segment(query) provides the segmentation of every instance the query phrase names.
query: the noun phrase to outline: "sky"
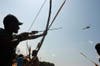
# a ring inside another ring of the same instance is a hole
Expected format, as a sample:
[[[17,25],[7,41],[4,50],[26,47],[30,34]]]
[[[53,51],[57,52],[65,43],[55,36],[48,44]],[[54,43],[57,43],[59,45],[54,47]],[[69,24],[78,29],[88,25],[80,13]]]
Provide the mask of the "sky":
[[[99,38],[100,30],[100,10],[99,5],[100,7],[100,1],[98,0],[66,0],[66,2],[56,19],[53,24],[51,28],[57,28],[62,27],[62,29],[51,31],[49,31],[39,52],[38,56],[40,61],[47,61],[55,64],[55,66],[59,66],[63,65],[66,66],[93,66],[95,65],[91,62],[80,53],[84,53],[89,59],[94,61],[100,65],[98,61],[98,57],[99,57],[95,49],[95,45],[100,42],[100,36]],[[34,30],[44,30],[47,22],[49,4],[49,0],[5,0],[0,0],[0,27],[3,28],[3,23],[2,25],[3,19],[7,14],[12,14],[16,16],[20,22],[23,22],[23,25],[21,26],[20,27],[19,33],[26,32],[30,32]],[[17,51],[20,50],[20,51],[16,53],[21,53],[25,55],[28,53],[26,44],[27,44],[28,41],[28,46],[32,48],[33,49],[35,49],[36,45],[37,45],[41,38],[38,38],[38,39],[26,41],[21,42],[17,47]],[[52,5],[52,7],[51,22],[53,18],[58,9],[64,0],[53,0]],[[42,3],[44,3],[44,1],[45,1],[45,3],[38,16],[35,21],[34,20],[35,17],[41,7]],[[88,29],[82,30],[86,27],[89,26],[91,27]],[[30,30],[28,30],[32,23],[33,23],[33,24]],[[32,22],[34,21],[34,23]]]

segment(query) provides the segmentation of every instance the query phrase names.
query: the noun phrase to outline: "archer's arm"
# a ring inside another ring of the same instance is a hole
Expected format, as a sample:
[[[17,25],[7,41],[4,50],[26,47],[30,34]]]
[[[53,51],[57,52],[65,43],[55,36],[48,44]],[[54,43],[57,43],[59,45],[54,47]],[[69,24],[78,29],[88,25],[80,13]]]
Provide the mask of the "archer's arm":
[[[27,32],[22,33],[16,36],[16,38],[17,38],[19,42],[26,40],[35,39],[45,35],[47,34],[44,32],[41,34],[35,34],[33,30],[31,33]]]

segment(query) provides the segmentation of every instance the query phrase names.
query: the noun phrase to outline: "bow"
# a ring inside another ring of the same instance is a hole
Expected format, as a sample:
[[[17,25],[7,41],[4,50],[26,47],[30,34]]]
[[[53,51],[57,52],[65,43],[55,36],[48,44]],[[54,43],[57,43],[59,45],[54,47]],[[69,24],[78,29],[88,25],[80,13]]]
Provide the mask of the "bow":
[[[67,0],[64,0],[64,1],[59,8],[52,21],[51,20],[51,24],[50,21],[51,13],[52,4],[52,0],[50,0],[49,11],[49,13],[47,23],[46,27],[45,32],[49,32],[48,31],[54,22],[57,16],[61,10],[64,5],[66,1]],[[37,50],[37,54],[40,49],[46,36],[47,35],[44,35],[40,42],[38,44],[36,48]],[[50,24],[49,24],[49,23],[50,23]]]
[[[49,5],[49,13],[47,23],[46,28],[44,32],[46,32],[47,33],[49,28],[48,27],[50,22],[51,14],[52,2],[52,0],[50,0]],[[37,54],[40,49],[40,47],[41,47],[46,36],[47,35],[44,35],[39,43],[37,47]]]
[[[51,14],[52,2],[52,0],[50,0],[49,4],[50,2],[49,7],[49,13],[47,22],[45,31],[43,31],[47,33],[50,28],[55,20],[57,16],[61,10],[64,5],[66,1],[67,0],[64,0],[64,1],[59,8],[52,21],[51,20],[51,24],[50,22]],[[41,40],[38,44],[35,50],[38,52],[35,54],[35,58],[36,57],[41,47],[46,36],[47,35],[44,35]],[[49,23],[50,23],[50,24],[49,24]]]
[[[38,44],[36,48],[36,50],[33,50],[32,55],[33,56],[34,56],[32,60],[34,61],[35,59],[36,61],[37,55],[41,47],[46,36],[47,35],[44,35],[41,40]],[[48,30],[49,23],[50,21],[51,13],[52,1],[53,0],[50,0],[49,4],[50,2],[49,7],[49,13],[47,22],[45,31],[43,32],[47,32]]]

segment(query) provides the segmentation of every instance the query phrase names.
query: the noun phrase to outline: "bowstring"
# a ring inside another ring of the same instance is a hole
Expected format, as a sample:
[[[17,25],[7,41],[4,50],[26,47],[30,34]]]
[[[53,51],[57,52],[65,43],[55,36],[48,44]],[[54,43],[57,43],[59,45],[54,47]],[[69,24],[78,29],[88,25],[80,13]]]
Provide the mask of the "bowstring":
[[[47,0],[44,0],[44,1],[41,6],[38,12],[33,20],[33,21],[28,30],[28,31],[32,28],[33,24],[37,21],[36,20],[44,6]],[[29,49],[28,44],[28,39],[26,42],[27,49]]]
[[[41,6],[38,12],[33,20],[33,21],[28,30],[29,31],[32,27],[40,13],[44,6],[47,0],[44,0],[44,1]]]

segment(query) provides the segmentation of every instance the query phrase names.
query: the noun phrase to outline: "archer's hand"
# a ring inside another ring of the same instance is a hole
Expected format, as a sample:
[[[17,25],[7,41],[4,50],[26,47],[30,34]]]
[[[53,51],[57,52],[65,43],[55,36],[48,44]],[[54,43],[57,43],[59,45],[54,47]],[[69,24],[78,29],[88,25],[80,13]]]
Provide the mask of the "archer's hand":
[[[38,31],[33,31],[30,33],[34,34],[38,33]]]
[[[43,34],[43,36],[47,35],[47,31],[44,31]]]
[[[33,50],[32,52],[32,56],[37,56],[37,52],[39,52],[37,50]]]

